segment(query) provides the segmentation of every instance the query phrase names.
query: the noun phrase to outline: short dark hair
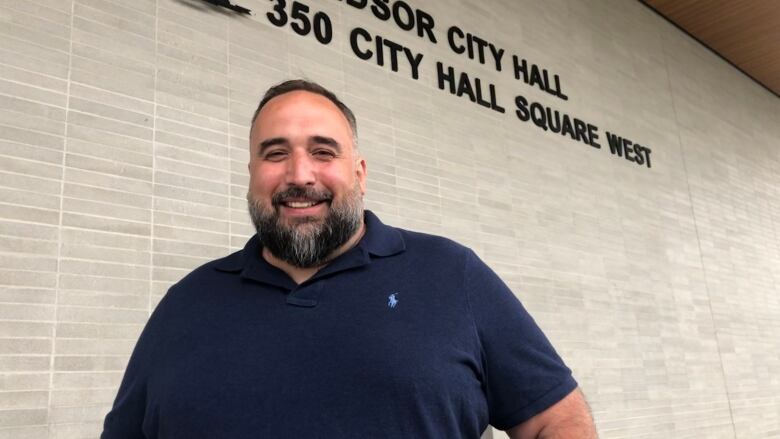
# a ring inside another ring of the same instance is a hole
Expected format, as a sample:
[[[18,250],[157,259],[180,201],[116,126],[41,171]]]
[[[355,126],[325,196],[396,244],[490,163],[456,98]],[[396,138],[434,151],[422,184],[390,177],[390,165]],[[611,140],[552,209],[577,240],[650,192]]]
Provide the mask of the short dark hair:
[[[272,99],[283,94],[296,91],[306,91],[323,96],[329,100],[340,110],[347,120],[353,134],[353,139],[354,147],[357,147],[357,124],[356,119],[353,113],[334,93],[322,86],[312,81],[301,79],[293,79],[285,81],[273,86],[267,90],[260,102],[251,120],[251,126],[253,126],[262,108]]]

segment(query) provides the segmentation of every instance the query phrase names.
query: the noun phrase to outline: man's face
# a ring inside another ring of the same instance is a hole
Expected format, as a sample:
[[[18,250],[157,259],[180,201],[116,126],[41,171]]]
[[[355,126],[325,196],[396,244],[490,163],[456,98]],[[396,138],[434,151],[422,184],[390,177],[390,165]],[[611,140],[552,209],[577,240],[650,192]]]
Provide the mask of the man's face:
[[[261,109],[250,135],[249,190],[247,195],[250,214],[264,245],[275,256],[298,267],[316,266],[326,261],[329,254],[344,243],[359,230],[363,215],[362,197],[365,191],[366,166],[354,148],[352,131],[346,118],[335,105],[323,96],[305,91],[294,91],[273,98]]]

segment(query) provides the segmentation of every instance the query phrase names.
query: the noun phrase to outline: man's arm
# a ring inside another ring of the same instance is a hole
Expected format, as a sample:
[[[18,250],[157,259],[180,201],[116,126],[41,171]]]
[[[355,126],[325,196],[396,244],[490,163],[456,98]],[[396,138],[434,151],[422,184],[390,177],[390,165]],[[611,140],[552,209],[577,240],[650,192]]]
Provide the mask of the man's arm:
[[[544,411],[507,431],[508,436],[512,439],[597,439],[597,434],[589,408],[581,391],[577,388],[561,400]]]

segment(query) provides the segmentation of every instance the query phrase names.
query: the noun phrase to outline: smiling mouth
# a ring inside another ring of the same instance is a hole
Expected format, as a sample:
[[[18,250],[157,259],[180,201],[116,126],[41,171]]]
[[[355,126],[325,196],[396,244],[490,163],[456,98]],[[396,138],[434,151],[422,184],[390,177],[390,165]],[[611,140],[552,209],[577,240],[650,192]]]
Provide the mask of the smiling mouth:
[[[325,203],[331,204],[332,199],[332,195],[329,191],[323,190],[317,190],[313,188],[303,188],[294,186],[275,194],[272,198],[272,203],[278,210],[282,207],[295,210],[303,210],[315,207]]]
[[[301,209],[311,207],[325,202],[325,200],[318,201],[287,201],[280,203],[287,207],[297,209]]]

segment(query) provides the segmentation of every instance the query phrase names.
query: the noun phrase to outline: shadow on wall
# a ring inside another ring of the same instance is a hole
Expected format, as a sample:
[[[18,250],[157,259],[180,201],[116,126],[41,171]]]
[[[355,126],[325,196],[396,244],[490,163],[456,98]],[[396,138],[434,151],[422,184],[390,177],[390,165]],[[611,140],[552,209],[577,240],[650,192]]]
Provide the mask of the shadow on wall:
[[[253,15],[252,11],[237,4],[233,4],[228,0],[174,0],[178,3],[197,10],[202,11],[210,10],[228,16],[235,16],[236,13],[248,15]]]

